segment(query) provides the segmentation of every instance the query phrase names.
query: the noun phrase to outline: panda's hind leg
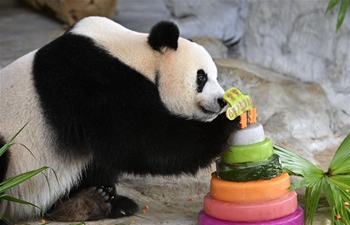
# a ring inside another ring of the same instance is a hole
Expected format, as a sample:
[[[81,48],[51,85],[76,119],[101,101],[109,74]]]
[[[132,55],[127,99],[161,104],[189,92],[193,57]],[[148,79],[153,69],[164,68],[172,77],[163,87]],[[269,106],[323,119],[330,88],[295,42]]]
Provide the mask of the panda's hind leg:
[[[63,199],[60,199],[48,213],[46,217],[50,220],[59,221],[65,221],[70,222],[79,221],[96,220],[106,218],[111,210],[111,202],[115,197],[111,190],[113,188],[106,188],[102,186],[102,187],[95,188],[97,187],[78,189],[80,190],[75,191],[67,197]]]
[[[78,222],[92,220],[97,220],[105,218],[116,218],[125,216],[129,216],[133,214],[138,211],[138,207],[136,203],[130,199],[126,197],[117,195],[115,188],[103,186],[98,186],[100,187],[83,188],[76,191],[70,196],[63,200],[59,200],[55,205],[53,209],[48,212],[47,219],[58,221],[64,221],[71,222],[76,221]]]

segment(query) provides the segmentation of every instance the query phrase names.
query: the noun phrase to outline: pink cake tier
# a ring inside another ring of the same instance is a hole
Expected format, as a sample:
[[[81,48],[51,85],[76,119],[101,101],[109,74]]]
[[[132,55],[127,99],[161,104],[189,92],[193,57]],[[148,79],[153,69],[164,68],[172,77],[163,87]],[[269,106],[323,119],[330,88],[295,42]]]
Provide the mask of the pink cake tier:
[[[248,203],[236,203],[230,202],[220,201],[214,198],[208,194],[204,197],[204,209],[205,213],[215,218],[231,221],[253,222],[260,221],[267,221],[278,218],[286,216],[293,213],[298,207],[297,200],[297,195],[295,191],[290,191],[289,193],[283,196],[276,199],[271,200],[262,202]]]
[[[235,222],[223,220],[212,217],[208,215],[202,209],[199,213],[198,218],[198,225],[303,225],[304,223],[304,216],[302,208],[299,205],[296,210],[293,213],[281,218],[271,220],[267,221],[255,222]]]

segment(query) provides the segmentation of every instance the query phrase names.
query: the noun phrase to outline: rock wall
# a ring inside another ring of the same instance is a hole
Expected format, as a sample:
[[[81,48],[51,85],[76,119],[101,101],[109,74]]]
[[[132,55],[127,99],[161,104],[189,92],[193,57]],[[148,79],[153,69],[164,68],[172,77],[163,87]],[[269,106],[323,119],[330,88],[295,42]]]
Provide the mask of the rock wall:
[[[194,1],[190,2],[170,0],[163,0],[171,13],[171,19],[179,25],[181,32],[185,37],[204,36],[220,40],[226,44],[231,44],[240,40],[239,45],[233,48],[234,53],[229,55],[247,62],[253,65],[258,65],[277,72],[284,76],[295,78],[305,83],[317,83],[324,92],[329,100],[324,105],[314,104],[319,100],[310,98],[309,103],[317,110],[325,107],[332,111],[332,122],[330,126],[331,131],[335,133],[349,132],[350,120],[350,11],[342,26],[338,33],[335,32],[336,22],[339,6],[325,15],[325,10],[329,0],[256,1]],[[218,44],[214,40],[212,44],[204,42],[210,53],[217,58],[228,55],[219,51],[211,47]],[[301,92],[296,89],[295,93]]]
[[[240,45],[241,58],[252,64],[259,65],[298,79],[305,82],[313,82],[317,83],[322,87],[330,101],[329,108],[333,107],[341,109],[336,117],[338,121],[336,125],[338,129],[343,130],[345,125],[350,124],[350,11],[348,14],[341,28],[338,33],[335,32],[336,20],[338,12],[338,6],[334,10],[327,14],[324,13],[328,3],[328,0],[316,1],[290,0],[292,1],[250,1],[249,12],[246,21],[245,32]]]
[[[240,40],[243,35],[244,29],[244,21],[248,11],[248,1],[242,0],[229,1],[225,0],[207,1],[188,1],[168,0],[164,0],[164,2],[171,14],[170,19],[178,25],[182,36],[192,39],[199,36],[205,36],[221,40],[228,45],[235,43]]]

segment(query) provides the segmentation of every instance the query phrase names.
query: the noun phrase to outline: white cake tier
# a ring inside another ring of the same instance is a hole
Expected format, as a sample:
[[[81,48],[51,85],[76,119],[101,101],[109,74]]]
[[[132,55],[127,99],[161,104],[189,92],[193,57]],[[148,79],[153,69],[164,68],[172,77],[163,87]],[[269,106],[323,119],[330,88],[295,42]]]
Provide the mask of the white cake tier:
[[[265,139],[264,129],[260,123],[257,123],[253,124],[248,124],[248,126],[244,129],[239,130],[234,132],[231,136],[229,142],[231,146],[243,145],[247,145],[256,143],[264,141]]]

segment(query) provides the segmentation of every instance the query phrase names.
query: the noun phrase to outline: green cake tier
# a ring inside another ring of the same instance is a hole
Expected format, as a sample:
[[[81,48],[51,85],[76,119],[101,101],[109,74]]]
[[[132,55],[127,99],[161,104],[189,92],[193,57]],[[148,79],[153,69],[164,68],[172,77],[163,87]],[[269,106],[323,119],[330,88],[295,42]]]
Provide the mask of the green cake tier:
[[[230,146],[230,149],[221,156],[222,161],[228,164],[240,163],[247,162],[257,162],[262,161],[267,159],[273,155],[273,145],[270,139],[269,138],[265,138],[265,140],[257,143],[246,145],[244,145]]]

